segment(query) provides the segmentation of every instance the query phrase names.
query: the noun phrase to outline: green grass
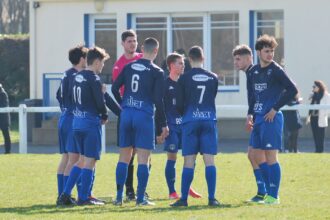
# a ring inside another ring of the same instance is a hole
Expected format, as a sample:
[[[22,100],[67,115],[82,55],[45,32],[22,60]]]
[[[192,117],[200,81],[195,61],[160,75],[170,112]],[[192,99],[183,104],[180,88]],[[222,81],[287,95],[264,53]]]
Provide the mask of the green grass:
[[[218,180],[216,196],[224,205],[220,208],[211,208],[207,206],[207,189],[204,174],[203,163],[199,156],[193,183],[193,187],[205,197],[201,199],[189,199],[189,208],[169,208],[171,201],[167,200],[168,193],[164,176],[165,154],[152,155],[152,168],[147,192],[153,197],[156,207],[135,207],[135,203],[128,203],[121,207],[116,207],[111,204],[100,207],[84,207],[58,208],[54,205],[56,198],[56,167],[61,155],[0,155],[0,219],[125,219],[154,219],[158,220],[181,219],[308,219],[330,219],[330,154],[281,154],[280,157],[283,175],[280,194],[282,204],[274,206],[269,206],[253,204],[248,204],[244,202],[256,193],[256,188],[253,174],[245,154],[219,154],[216,159]],[[102,160],[98,163],[96,181],[94,188],[94,195],[110,200],[115,193],[115,168],[118,155],[114,154],[102,155]],[[180,157],[177,166],[177,178],[176,189],[180,192],[180,179],[182,167],[182,158]]]

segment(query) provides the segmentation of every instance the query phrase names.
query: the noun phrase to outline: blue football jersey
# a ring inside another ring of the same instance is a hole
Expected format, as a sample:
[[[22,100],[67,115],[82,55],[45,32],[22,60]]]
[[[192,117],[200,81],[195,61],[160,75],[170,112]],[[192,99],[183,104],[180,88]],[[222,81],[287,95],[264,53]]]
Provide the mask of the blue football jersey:
[[[182,117],[179,113],[177,109],[176,102],[176,96],[177,86],[177,82],[172,80],[169,76],[165,81],[164,101],[166,118],[168,122],[168,124],[177,125],[181,124],[182,122]]]
[[[257,116],[263,116],[269,112],[272,108],[277,111],[292,99],[297,93],[297,89],[293,82],[289,78],[284,71],[276,62],[272,62],[268,67],[261,68],[260,64],[256,65],[249,70],[248,94],[251,99],[249,102],[249,112],[253,112]]]
[[[74,117],[73,128],[83,128],[92,125],[99,125],[100,119],[107,120],[107,110],[105,104],[104,95],[102,91],[102,87],[99,76],[92,71],[88,70],[84,70],[77,73],[75,77],[72,89],[73,91],[73,99],[76,107],[74,111]]]
[[[60,85],[57,91],[56,97],[60,105],[60,107],[63,113],[70,114],[72,114],[72,112],[74,109],[74,105],[72,97],[72,87],[74,79],[75,76],[78,71],[74,68],[73,67],[64,72],[62,80]]]
[[[160,119],[160,123],[162,127],[166,127],[166,119],[164,111],[163,94],[164,82],[163,71],[159,67],[149,60],[143,58],[126,65],[121,73],[113,84],[112,89],[113,94],[116,99],[118,103],[120,103],[123,110],[126,108],[132,108],[138,110],[144,111],[154,116],[154,104],[159,111]],[[125,88],[124,93],[122,99],[120,95],[119,89],[123,84]]]
[[[179,111],[183,116],[183,123],[194,121],[206,120],[210,121],[216,120],[216,114],[215,99],[217,94],[218,88],[218,82],[217,75],[202,68],[192,68],[191,70],[181,76],[178,81],[177,100],[177,107]]]

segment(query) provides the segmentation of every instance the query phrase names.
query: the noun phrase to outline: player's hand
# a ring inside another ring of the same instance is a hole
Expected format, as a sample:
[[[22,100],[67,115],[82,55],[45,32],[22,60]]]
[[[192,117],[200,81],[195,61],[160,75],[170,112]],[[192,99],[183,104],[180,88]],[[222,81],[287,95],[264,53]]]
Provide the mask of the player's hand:
[[[101,120],[101,124],[103,125],[107,123],[109,121],[107,120]]]
[[[307,115],[305,124],[308,125],[310,122],[310,116],[308,116]]]
[[[157,136],[156,138],[157,144],[163,144],[164,142],[164,138],[161,136]]]
[[[161,136],[164,140],[169,134],[169,130],[168,126],[164,127],[163,126]]]
[[[246,120],[245,127],[247,132],[251,132],[253,128],[253,116],[252,115],[248,115]]]
[[[277,112],[277,111],[272,108],[264,117],[265,121],[269,122],[273,122],[273,120]]]
[[[102,92],[105,93],[106,93],[107,89],[106,83],[105,85],[103,82],[102,87]]]

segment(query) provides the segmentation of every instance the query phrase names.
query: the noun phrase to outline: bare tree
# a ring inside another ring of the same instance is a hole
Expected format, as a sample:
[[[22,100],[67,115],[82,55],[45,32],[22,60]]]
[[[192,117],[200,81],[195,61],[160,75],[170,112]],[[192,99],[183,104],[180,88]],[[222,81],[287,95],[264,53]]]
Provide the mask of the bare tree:
[[[0,34],[12,34],[25,33],[29,33],[29,3],[25,0],[0,0]]]

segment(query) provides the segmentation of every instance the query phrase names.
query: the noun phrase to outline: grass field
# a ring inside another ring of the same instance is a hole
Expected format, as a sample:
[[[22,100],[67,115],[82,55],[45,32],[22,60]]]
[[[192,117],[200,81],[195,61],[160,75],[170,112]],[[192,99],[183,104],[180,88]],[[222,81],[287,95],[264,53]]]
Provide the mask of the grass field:
[[[253,204],[248,204],[244,202],[256,193],[255,181],[249,164],[244,154],[219,154],[216,159],[218,180],[216,196],[224,205],[219,208],[211,208],[207,206],[207,191],[202,160],[198,160],[193,184],[194,188],[205,197],[201,199],[189,199],[189,207],[172,209],[169,205],[171,201],[167,200],[168,193],[164,176],[165,154],[152,155],[152,168],[147,192],[153,197],[156,207],[135,207],[135,203],[127,203],[120,207],[116,207],[111,204],[100,207],[81,207],[61,208],[55,207],[56,193],[56,168],[60,155],[0,155],[0,219],[132,219],[195,219],[326,219],[330,219],[330,154],[312,154],[303,153],[299,154],[280,154],[283,176],[280,195],[282,204],[274,206],[269,206]],[[115,194],[115,167],[118,156],[114,154],[106,154],[98,164],[94,194],[109,201]],[[175,187],[180,191],[180,179],[182,167],[182,158],[178,158],[177,173],[178,180]]]

